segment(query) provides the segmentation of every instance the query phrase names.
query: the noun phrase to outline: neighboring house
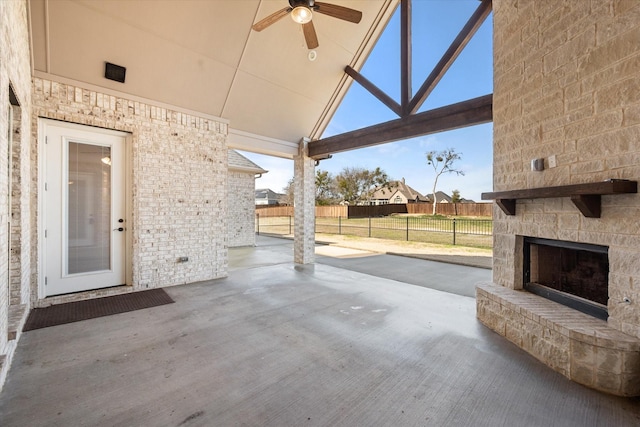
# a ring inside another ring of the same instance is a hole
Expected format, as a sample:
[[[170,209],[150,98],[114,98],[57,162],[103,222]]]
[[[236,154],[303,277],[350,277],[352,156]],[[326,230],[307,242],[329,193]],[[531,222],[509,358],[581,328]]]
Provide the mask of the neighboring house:
[[[254,222],[255,214],[254,191],[256,178],[268,172],[234,150],[228,150],[228,242],[228,247],[255,246],[255,227]]]
[[[436,203],[450,203],[452,202],[452,198],[447,194],[441,191],[436,191]],[[429,203],[432,203],[434,199],[433,197],[433,193],[426,195],[426,199],[427,198]]]
[[[408,185],[406,183],[404,178],[399,181],[391,181],[388,186],[380,187],[374,191],[370,205],[400,204],[415,203],[425,203],[429,201],[429,199]]]
[[[280,204],[280,202],[285,195],[275,192],[270,189],[255,189],[255,205],[264,206],[276,206]]]

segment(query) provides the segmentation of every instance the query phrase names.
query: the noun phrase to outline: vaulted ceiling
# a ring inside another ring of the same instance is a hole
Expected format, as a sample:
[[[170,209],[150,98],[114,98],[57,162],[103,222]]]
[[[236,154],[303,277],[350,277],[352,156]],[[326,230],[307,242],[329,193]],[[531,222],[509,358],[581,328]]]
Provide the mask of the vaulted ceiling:
[[[251,31],[252,24],[289,4],[287,0],[35,0],[30,0],[34,74],[55,80],[75,82],[228,120],[230,125],[230,146],[289,157],[302,137],[319,138],[352,81],[343,71],[347,65],[359,70],[397,5],[399,0],[329,0],[325,1],[362,11],[362,22],[355,24],[315,13],[313,19],[319,42],[314,61],[310,61],[301,26],[286,17],[261,32]],[[121,84],[104,78],[105,61],[126,67],[126,82]]]

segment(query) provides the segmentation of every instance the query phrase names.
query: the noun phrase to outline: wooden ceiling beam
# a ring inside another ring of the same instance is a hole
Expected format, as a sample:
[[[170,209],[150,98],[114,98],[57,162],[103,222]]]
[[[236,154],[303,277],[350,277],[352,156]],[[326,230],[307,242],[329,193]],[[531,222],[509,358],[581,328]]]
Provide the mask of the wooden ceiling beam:
[[[400,29],[401,33],[400,37],[401,41],[401,102],[402,112],[401,117],[409,115],[408,108],[413,95],[411,82],[412,78],[412,31],[411,27],[412,17],[412,5],[411,0],[401,0]]]
[[[396,114],[401,117],[402,113],[401,106],[394,100],[388,95],[380,89],[374,84],[350,66],[346,66],[345,69],[346,74],[350,76],[364,88],[368,91]]]
[[[415,114],[451,66],[480,27],[492,10],[492,0],[482,0],[481,3],[439,61],[418,91],[408,104],[403,103],[403,111],[407,114]]]
[[[492,121],[492,94],[420,113],[416,113],[480,27],[491,11],[492,7],[492,0],[480,0],[481,3],[442,57],[416,94],[412,95],[411,79],[412,63],[411,0],[401,0],[400,20],[401,42],[400,50],[401,58],[401,100],[399,104],[374,84],[350,66],[345,67],[345,72],[401,118],[398,119],[315,141],[309,142],[309,156],[316,159],[325,158],[331,154],[444,131],[485,123]]]
[[[362,148],[399,140],[486,123],[492,121],[492,94],[484,96],[390,121],[380,124],[318,140],[309,143],[309,157],[318,159],[325,158],[330,154]]]

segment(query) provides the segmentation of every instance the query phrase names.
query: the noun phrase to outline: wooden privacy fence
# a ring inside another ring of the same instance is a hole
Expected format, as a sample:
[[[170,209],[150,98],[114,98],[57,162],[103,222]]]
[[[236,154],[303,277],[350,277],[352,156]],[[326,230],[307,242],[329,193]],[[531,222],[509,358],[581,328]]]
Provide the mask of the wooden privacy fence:
[[[315,213],[316,217],[328,217],[332,218],[347,217],[349,216],[348,206],[336,205],[330,206],[315,206]]]
[[[454,216],[490,217],[492,217],[492,203],[438,203],[436,207],[436,213],[441,215]],[[432,214],[432,203],[415,203],[413,204],[407,204],[407,213],[412,214]]]
[[[347,218],[356,218],[379,217],[384,217],[393,214],[404,214],[408,213],[406,204],[389,204],[385,205],[365,206],[348,206],[348,214]]]
[[[294,216],[294,206],[262,206],[256,205],[256,215],[263,217],[279,217]]]
[[[315,213],[316,217],[338,218],[354,218],[383,217],[395,214],[419,214],[430,215],[432,212],[432,203],[413,203],[411,204],[393,204],[373,206],[343,206],[339,205],[329,206],[315,206]],[[453,216],[492,217],[492,203],[439,203],[436,207],[436,213],[442,215]],[[293,206],[284,206],[266,207],[256,206],[256,215],[263,217],[285,217],[294,215],[294,210]]]
[[[263,217],[279,217],[294,216],[294,210],[293,206],[286,206],[264,207],[256,206],[256,215]],[[349,214],[348,207],[346,206],[337,205],[333,206],[315,206],[315,213],[316,217],[325,217],[338,218],[340,217],[347,218]]]

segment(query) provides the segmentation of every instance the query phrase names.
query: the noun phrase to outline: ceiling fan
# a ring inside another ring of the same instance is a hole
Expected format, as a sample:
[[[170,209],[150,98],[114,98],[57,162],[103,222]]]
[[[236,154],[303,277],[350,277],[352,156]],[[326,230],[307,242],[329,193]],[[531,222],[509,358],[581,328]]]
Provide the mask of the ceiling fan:
[[[282,9],[270,15],[253,25],[252,29],[259,32],[273,24],[285,16],[291,13],[291,18],[297,23],[302,25],[303,32],[308,49],[313,49],[319,46],[316,32],[312,20],[313,13],[316,12],[353,23],[359,23],[362,17],[362,12],[345,7],[327,3],[317,2],[314,0],[288,0],[289,6]]]

